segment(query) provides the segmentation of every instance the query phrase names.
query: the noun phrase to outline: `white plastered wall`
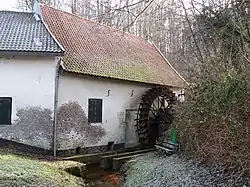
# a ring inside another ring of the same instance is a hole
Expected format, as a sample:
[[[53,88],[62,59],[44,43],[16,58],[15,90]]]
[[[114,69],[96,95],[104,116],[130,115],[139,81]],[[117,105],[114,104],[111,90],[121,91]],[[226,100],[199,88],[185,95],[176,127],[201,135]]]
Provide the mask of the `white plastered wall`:
[[[50,147],[52,123],[52,116],[54,105],[55,77],[55,69],[57,61],[57,58],[53,57],[35,57],[28,56],[24,57],[0,58],[0,97],[12,97],[12,113],[11,117],[12,125],[0,125],[0,138],[6,139],[42,148],[49,149]]]
[[[89,147],[102,145],[106,145],[110,141],[114,141],[114,143],[125,143],[125,130],[126,126],[125,121],[125,115],[126,109],[137,108],[141,97],[150,86],[147,86],[136,83],[131,83],[127,81],[118,81],[107,79],[102,79],[94,77],[90,77],[69,74],[65,75],[60,75],[59,84],[59,97],[58,101],[59,111],[62,112],[59,107],[65,106],[67,115],[72,110],[80,116],[82,112],[77,112],[75,108],[79,105],[87,117],[88,115],[88,99],[90,98],[103,99],[102,118],[102,123],[94,124],[89,124],[85,121],[81,122],[84,116],[80,119],[75,120],[69,118],[78,118],[77,116],[73,117],[68,116],[63,119],[61,119],[62,125],[66,121],[72,120],[72,122],[67,124],[73,128],[67,130],[67,132],[58,130],[59,145],[57,149],[70,149],[78,147]],[[82,126],[90,126],[94,128],[88,129],[88,128],[81,130]],[[76,105],[69,105],[67,109],[66,104],[74,101]],[[64,118],[65,115],[60,115],[60,118]],[[67,125],[62,128],[67,128]],[[77,129],[73,127],[78,126]],[[105,133],[102,133],[104,129]]]

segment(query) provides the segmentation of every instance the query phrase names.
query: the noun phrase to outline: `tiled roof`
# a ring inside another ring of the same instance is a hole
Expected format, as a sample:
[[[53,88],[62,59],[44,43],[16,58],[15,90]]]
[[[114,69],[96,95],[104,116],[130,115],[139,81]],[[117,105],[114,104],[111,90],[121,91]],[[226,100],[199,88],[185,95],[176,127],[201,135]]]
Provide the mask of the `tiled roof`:
[[[182,87],[186,85],[185,81],[174,71],[153,45],[148,42],[144,39],[130,34],[124,33],[115,29],[59,10],[43,5],[41,6],[43,18],[54,35],[66,50],[63,59],[63,67],[66,71],[85,74],[111,78],[146,83],[161,85],[165,85],[177,87]]]
[[[33,13],[21,12],[4,11],[0,11],[0,52],[35,52],[58,53],[62,53],[63,51],[57,43],[53,38],[41,20],[36,20]]]

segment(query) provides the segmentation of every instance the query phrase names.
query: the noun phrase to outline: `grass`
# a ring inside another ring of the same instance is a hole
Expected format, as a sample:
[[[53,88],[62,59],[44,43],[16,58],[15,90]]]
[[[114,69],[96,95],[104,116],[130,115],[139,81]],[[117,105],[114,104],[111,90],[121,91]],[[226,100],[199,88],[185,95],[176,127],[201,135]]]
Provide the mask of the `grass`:
[[[182,155],[177,155],[167,156],[163,154],[157,153],[148,153],[144,155],[133,159],[132,159],[125,164],[121,171],[125,174],[124,187],[177,187],[210,187],[214,186],[227,187],[249,187],[250,185],[249,180],[246,179],[238,182],[235,181],[235,176],[227,175],[223,169],[215,168],[209,168],[201,165],[201,164],[189,159]]]
[[[39,160],[33,157],[29,156],[24,156],[12,154],[5,151],[1,152],[1,149],[0,152],[0,187],[24,187],[22,186],[29,187],[63,187],[67,186],[72,187],[79,187],[84,186],[83,180],[74,176],[69,174],[63,170],[57,169],[43,163]]]

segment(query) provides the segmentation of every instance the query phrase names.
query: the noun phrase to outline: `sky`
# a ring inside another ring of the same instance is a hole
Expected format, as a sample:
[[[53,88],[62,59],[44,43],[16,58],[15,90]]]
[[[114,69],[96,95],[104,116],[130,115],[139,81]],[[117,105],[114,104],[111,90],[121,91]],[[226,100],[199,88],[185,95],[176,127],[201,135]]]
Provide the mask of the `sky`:
[[[0,10],[17,10],[16,8],[18,0],[0,0]],[[184,0],[184,3],[187,4],[188,4],[189,0]]]

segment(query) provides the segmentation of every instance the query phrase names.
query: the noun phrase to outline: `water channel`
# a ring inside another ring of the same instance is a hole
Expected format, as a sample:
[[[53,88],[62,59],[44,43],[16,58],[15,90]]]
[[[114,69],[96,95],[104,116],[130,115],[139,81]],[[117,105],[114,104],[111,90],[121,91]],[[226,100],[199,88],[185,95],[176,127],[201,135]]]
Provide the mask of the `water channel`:
[[[121,173],[117,172],[108,171],[104,171],[100,166],[99,164],[95,164],[95,165],[92,164],[87,166],[87,172],[86,187],[122,187],[122,177]]]

